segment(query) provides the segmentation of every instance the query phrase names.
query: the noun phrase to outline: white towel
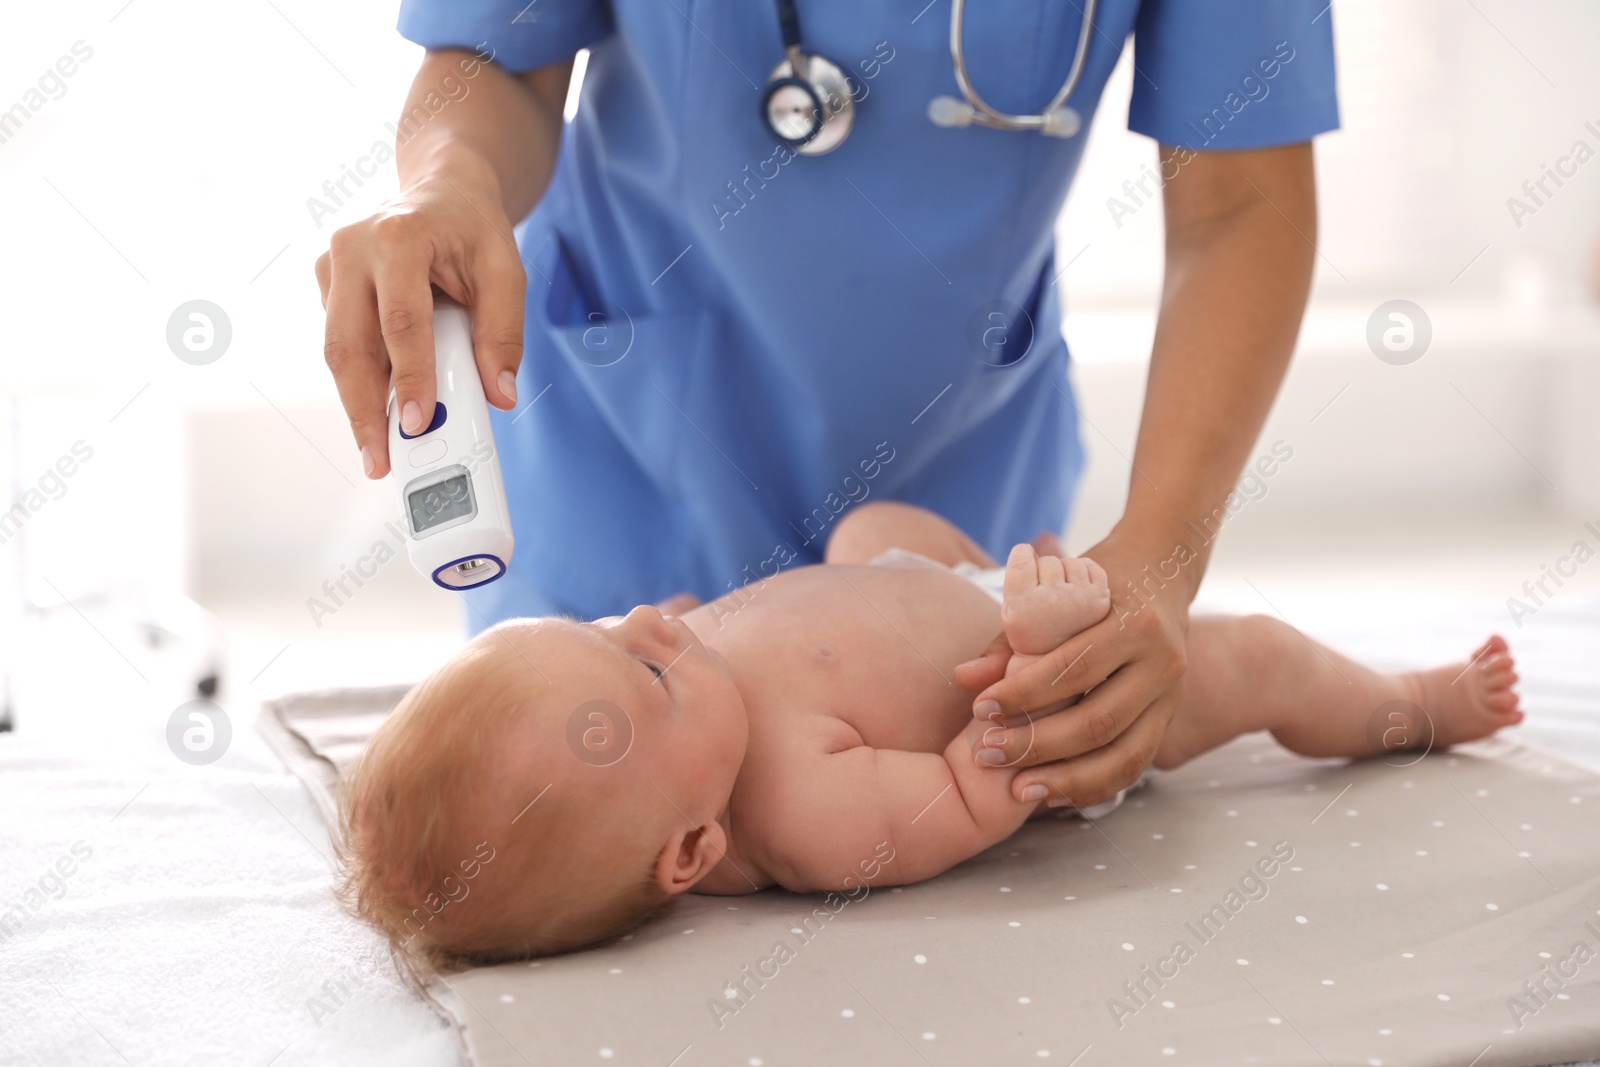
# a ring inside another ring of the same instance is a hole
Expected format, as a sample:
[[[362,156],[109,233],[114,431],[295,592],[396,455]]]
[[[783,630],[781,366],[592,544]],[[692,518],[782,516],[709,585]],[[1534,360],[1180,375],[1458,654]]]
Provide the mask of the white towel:
[[[182,764],[153,736],[148,751],[86,753],[0,736],[0,922],[0,995],[8,1020],[0,1030],[0,1064],[236,1064],[254,1067],[314,1064],[456,1065],[461,1062],[457,1038],[426,1003],[401,987],[380,937],[340,911],[332,898],[328,838],[306,793],[236,716],[232,749],[219,763],[198,767]]]

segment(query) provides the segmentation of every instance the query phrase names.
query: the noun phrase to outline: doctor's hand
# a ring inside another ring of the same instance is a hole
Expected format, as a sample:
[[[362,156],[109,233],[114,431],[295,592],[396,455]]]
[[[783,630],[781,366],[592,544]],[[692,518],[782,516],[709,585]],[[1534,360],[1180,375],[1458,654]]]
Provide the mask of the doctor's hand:
[[[974,704],[975,717],[998,724],[983,735],[986,745],[1002,749],[1004,766],[1029,768],[1014,778],[1012,793],[1020,801],[1046,800],[1051,806],[1086,806],[1104,801],[1133,784],[1150,763],[1177,708],[1183,680],[1190,593],[1180,580],[1139,599],[1129,593],[1127,582],[1139,580],[1151,557],[1117,542],[1114,535],[1082,554],[1101,564],[1110,579],[1113,603],[1107,617],[1008,679],[1003,676],[1011,651],[1002,632],[981,657],[956,668],[956,682],[979,693]],[[1086,694],[1074,706],[1065,703],[1077,694]]]
[[[391,374],[404,430],[415,432],[431,419],[436,398],[435,356],[432,326],[434,284],[472,311],[474,353],[488,403],[507,411],[516,405],[516,371],[522,356],[526,277],[494,179],[457,170],[421,178],[371,216],[333,232],[328,250],[316,261],[316,274],[326,312],[325,360],[333,375],[369,479],[389,473],[387,405]]]

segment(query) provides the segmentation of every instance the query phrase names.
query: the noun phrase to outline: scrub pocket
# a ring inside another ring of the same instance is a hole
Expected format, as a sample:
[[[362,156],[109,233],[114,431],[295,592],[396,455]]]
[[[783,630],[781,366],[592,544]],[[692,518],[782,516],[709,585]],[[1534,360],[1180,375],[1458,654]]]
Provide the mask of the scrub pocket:
[[[696,432],[683,413],[687,390],[709,344],[714,318],[703,310],[657,312],[627,307],[596,293],[562,235],[554,233],[537,256],[530,287],[546,287],[546,299],[529,301],[529,333],[539,328],[547,337],[539,361],[551,363],[550,376],[568,378],[585,394],[623,448],[656,485],[671,486],[684,436]]]

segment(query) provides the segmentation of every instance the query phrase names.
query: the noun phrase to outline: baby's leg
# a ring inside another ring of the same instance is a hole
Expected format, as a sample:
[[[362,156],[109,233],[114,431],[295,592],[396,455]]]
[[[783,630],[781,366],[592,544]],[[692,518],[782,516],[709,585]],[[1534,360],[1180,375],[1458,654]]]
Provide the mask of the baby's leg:
[[[826,563],[865,564],[889,548],[900,548],[917,553],[949,566],[968,561],[984,567],[996,566],[995,561],[957,526],[935,513],[913,505],[890,501],[863,503],[850,511],[836,524],[827,544],[824,558]]]
[[[1402,748],[1437,747],[1481,738],[1523,719],[1512,686],[1517,678],[1505,641],[1497,636],[1490,638],[1469,660],[1429,670],[1393,673],[1375,671],[1319,644],[1272,616],[1196,617],[1188,632],[1188,664],[1181,703],[1156,755],[1154,766],[1171,768],[1244,733],[1269,729],[1283,746],[1302,755],[1360,757]],[[1393,701],[1404,701],[1382,712],[1378,710]],[[1420,706],[1425,719],[1409,709]]]

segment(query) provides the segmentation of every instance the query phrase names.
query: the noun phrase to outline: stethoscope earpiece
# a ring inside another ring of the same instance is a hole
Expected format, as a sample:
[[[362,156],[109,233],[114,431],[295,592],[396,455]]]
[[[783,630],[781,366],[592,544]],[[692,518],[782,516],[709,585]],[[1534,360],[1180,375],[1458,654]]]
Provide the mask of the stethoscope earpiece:
[[[1067,138],[1073,137],[1081,131],[1082,125],[1081,117],[1075,109],[1063,106],[1043,113],[1043,125],[1040,131],[1048,136]]]
[[[926,110],[932,124],[945,128],[961,128],[976,124],[1008,129],[1034,128],[1048,136],[1071,138],[1081,131],[1082,118],[1075,109],[1063,106],[1036,116],[1018,116],[1020,120],[1028,122],[1027,126],[1011,125],[1000,127],[969,103],[951,96],[942,95],[932,99]]]
[[[940,95],[930,101],[927,110],[928,117],[934,125],[945,128],[960,128],[972,125],[976,116],[974,109],[964,101],[948,95]]]

